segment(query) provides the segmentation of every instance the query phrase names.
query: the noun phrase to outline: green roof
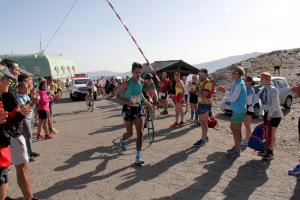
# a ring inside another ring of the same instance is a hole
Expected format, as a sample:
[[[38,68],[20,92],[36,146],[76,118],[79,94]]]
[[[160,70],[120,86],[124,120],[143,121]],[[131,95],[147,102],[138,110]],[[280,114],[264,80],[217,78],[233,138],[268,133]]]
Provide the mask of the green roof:
[[[55,78],[71,77],[74,73],[78,73],[78,67],[72,60],[60,55],[48,53],[37,53],[35,54],[26,54],[6,55],[2,55],[1,54],[0,59],[9,58],[15,60],[19,63],[20,67],[28,71],[33,74],[34,78],[38,78],[48,76],[52,76]]]

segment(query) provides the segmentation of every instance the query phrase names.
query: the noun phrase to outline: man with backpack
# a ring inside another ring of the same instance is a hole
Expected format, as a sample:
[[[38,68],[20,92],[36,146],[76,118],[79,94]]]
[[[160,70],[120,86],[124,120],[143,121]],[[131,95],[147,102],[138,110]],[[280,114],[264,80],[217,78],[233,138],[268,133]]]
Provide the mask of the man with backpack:
[[[208,129],[208,123],[209,113],[211,112],[212,106],[212,98],[214,94],[214,84],[208,78],[208,70],[206,69],[200,69],[199,74],[199,78],[200,82],[198,88],[197,87],[198,103],[198,117],[201,127],[202,131],[202,135],[201,139],[194,143],[194,146],[200,147],[204,145],[208,142],[208,135],[207,137]]]

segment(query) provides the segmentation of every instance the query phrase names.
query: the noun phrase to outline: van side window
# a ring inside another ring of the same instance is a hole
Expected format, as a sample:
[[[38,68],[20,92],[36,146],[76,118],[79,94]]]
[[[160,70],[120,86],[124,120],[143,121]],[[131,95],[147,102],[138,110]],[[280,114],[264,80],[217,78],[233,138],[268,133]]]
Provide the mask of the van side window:
[[[288,86],[287,85],[285,81],[281,79],[276,79],[275,81],[277,86],[280,88],[284,88]]]

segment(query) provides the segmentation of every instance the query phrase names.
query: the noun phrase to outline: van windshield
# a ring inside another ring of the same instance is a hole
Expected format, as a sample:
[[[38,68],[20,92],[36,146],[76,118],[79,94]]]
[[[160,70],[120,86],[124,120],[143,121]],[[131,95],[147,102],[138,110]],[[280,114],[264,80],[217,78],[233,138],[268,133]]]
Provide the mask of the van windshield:
[[[75,85],[80,84],[87,84],[89,81],[89,79],[76,79],[78,80],[74,80],[74,83]]]

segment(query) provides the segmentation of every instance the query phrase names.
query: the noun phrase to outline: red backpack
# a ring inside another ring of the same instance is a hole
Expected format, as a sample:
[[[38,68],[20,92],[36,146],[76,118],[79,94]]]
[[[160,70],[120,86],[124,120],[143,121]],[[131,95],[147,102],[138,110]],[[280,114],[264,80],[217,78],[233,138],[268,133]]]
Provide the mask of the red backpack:
[[[215,128],[218,124],[218,122],[216,118],[212,115],[211,114],[208,118],[208,127],[211,128]]]
[[[0,168],[6,168],[10,166],[12,162],[11,161],[11,156],[10,147],[0,147]]]

